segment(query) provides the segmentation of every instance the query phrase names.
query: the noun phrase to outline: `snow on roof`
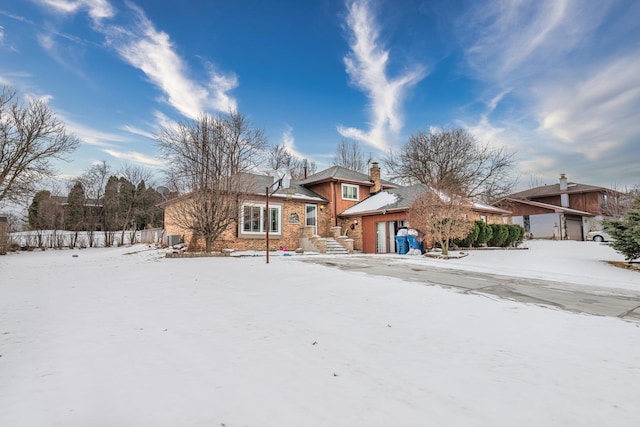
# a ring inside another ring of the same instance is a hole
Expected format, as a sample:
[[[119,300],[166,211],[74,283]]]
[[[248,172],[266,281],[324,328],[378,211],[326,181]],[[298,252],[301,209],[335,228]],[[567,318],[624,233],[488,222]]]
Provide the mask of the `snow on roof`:
[[[342,214],[353,214],[373,211],[381,209],[396,202],[398,195],[390,193],[386,191],[382,191],[366,199],[350,208],[345,210]]]
[[[497,207],[482,203],[478,202],[474,202],[472,206],[477,209],[481,210],[494,212],[503,214],[505,213],[509,213],[509,211],[504,209],[498,208]]]

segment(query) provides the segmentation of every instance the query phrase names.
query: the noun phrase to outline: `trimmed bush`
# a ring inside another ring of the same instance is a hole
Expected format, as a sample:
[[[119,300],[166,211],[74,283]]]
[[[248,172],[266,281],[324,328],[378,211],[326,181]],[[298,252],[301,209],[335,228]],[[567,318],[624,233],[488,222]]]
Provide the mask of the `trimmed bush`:
[[[473,245],[477,247],[487,244],[492,237],[492,228],[487,224],[483,221],[478,220],[474,223],[478,225],[479,231],[478,236]]]
[[[524,228],[519,225],[515,224],[508,224],[509,236],[507,240],[503,246],[517,246],[517,243],[522,242],[524,238]]]
[[[509,236],[509,232],[508,228],[506,224],[489,224],[492,231],[492,235],[488,242],[488,245],[494,247],[502,247],[507,240]]]

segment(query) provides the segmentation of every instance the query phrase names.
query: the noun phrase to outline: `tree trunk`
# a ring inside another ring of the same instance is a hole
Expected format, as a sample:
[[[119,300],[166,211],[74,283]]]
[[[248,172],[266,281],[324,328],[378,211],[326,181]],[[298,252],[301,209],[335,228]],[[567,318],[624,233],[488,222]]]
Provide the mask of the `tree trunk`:
[[[205,252],[207,253],[211,253],[212,249],[211,250],[212,244],[212,238],[209,236],[208,235],[205,239]]]
[[[446,240],[441,241],[442,255],[444,256],[448,256],[449,243],[448,239],[444,239]]]

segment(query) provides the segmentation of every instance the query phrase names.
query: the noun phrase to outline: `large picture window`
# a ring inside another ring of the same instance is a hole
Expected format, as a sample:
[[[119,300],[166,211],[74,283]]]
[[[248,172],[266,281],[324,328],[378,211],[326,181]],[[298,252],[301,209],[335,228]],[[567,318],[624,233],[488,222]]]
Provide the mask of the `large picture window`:
[[[342,198],[346,200],[359,200],[359,186],[350,184],[344,184],[343,182],[342,187]]]
[[[244,205],[242,213],[242,229],[243,233],[265,233],[266,231],[267,224],[269,224],[269,232],[279,234],[281,227],[281,206],[269,206],[270,215],[267,215],[265,205]]]

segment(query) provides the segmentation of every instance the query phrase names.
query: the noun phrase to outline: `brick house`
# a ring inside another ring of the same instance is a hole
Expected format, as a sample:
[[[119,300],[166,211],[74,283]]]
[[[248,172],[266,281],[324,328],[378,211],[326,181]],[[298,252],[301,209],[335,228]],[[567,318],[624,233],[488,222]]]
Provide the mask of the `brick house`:
[[[428,189],[425,185],[401,186],[382,179],[378,163],[372,163],[369,175],[338,166],[334,166],[298,181],[287,182],[269,197],[270,222],[272,226],[269,230],[270,250],[285,248],[291,250],[299,247],[306,251],[329,252],[330,244],[341,245],[346,252],[383,253],[395,253],[395,237],[399,228],[409,225],[407,221],[408,210],[413,200]],[[245,200],[240,218],[215,241],[212,249],[257,250],[264,251],[266,247],[266,188],[273,184],[273,178],[265,175],[250,175],[256,184],[252,188],[263,189],[252,194]],[[175,217],[180,213],[182,196],[162,203],[165,210],[165,227],[167,236],[182,236],[192,250],[201,250],[203,246],[201,240],[193,239],[176,224]],[[471,220],[482,220],[488,223],[503,223],[508,211],[495,206],[473,203],[470,207],[475,216]]]
[[[312,175],[303,180],[283,182],[282,186],[269,196],[270,224],[269,235],[270,249],[284,248],[326,251],[327,240],[337,239],[348,251],[360,250],[359,244],[341,231],[339,213],[368,197],[371,193],[380,188],[394,188],[396,184],[380,180],[379,168],[376,162],[372,168],[373,174],[377,173],[377,179],[372,179],[369,175],[347,169],[338,165]],[[253,188],[259,189],[245,199],[240,218],[215,241],[212,249],[257,250],[265,251],[266,247],[266,189],[274,184],[273,177],[265,175],[249,174],[254,183]],[[200,240],[195,239],[177,225],[176,218],[181,209],[181,204],[188,195],[169,200],[161,204],[165,211],[165,228],[167,236],[182,237],[192,250],[202,250],[203,244]]]
[[[603,187],[569,182],[565,174],[561,174],[558,184],[541,186],[518,192],[494,201],[491,205],[512,211],[511,217],[512,223],[522,225],[533,238],[544,238],[578,240],[584,240],[585,233],[599,228],[599,223],[602,219],[615,216],[620,206],[619,199],[622,193]]]

